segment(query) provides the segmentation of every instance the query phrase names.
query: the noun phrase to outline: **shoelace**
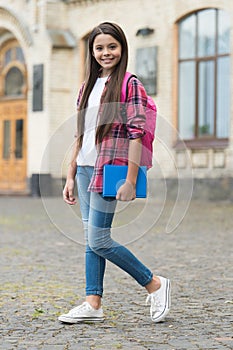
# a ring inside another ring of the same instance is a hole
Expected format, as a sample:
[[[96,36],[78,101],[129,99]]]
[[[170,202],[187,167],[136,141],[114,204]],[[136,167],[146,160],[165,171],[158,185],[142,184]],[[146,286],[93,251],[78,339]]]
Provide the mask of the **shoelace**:
[[[158,311],[161,306],[162,306],[160,301],[157,296],[158,295],[150,294],[148,296],[147,295],[146,304],[151,303],[151,310],[154,312]]]

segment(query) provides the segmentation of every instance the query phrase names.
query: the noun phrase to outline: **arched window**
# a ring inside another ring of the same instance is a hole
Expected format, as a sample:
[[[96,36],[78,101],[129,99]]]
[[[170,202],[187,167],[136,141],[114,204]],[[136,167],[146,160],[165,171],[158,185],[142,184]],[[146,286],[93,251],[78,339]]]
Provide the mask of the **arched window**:
[[[24,55],[22,49],[15,40],[7,42],[1,49],[0,52],[0,62],[2,62],[0,69],[0,99],[8,98],[24,98],[26,93],[26,68]]]
[[[204,142],[208,140],[228,138],[229,134],[230,110],[230,23],[228,15],[225,11],[217,9],[205,9],[192,14],[179,21],[178,25],[179,33],[179,53],[178,62],[179,66],[178,111],[178,121],[179,133],[184,140],[200,140]]]
[[[24,81],[24,77],[21,71],[16,67],[12,67],[7,73],[5,79],[5,95],[8,96],[20,95],[23,93]]]

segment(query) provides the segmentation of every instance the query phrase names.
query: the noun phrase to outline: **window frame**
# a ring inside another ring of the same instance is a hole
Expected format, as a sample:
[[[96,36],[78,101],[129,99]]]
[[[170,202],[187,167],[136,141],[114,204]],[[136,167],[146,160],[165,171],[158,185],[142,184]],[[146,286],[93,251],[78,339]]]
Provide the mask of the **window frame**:
[[[218,53],[219,27],[219,11],[225,9],[215,8],[211,8],[207,7],[190,13],[186,15],[179,19],[176,23],[176,55],[177,59],[176,68],[177,85],[176,94],[176,126],[179,132],[179,87],[180,81],[179,79],[180,63],[185,62],[194,62],[195,66],[195,112],[194,110],[195,118],[195,126],[194,137],[191,139],[185,139],[185,137],[182,141],[176,140],[176,141],[174,146],[178,149],[184,148],[184,143],[186,147],[191,148],[197,149],[214,148],[222,149],[227,147],[229,142],[229,137],[217,137],[217,63],[219,58],[224,57],[231,57],[230,48],[228,53]],[[198,134],[198,124],[199,118],[198,111],[199,103],[198,90],[199,82],[200,62],[206,62],[209,61],[214,61],[214,117],[213,126],[214,128],[213,135],[202,135],[201,138]],[[207,10],[215,10],[215,54],[207,56],[198,56],[198,13]],[[179,34],[179,26],[182,21],[192,15],[195,15],[195,56],[191,58],[179,58],[179,47],[180,43]]]
[[[16,40],[10,40],[1,48],[0,53],[0,60],[3,64],[0,68],[0,100],[22,99],[25,99],[25,97],[27,93],[27,75],[25,57],[23,56],[25,60],[21,60],[21,61],[17,59],[17,48],[18,48],[22,49],[19,44]],[[6,95],[5,92],[5,87],[6,77],[9,71],[14,67],[18,69],[19,69],[22,74],[24,81],[24,83],[22,89],[22,93],[17,95]],[[5,55],[7,51],[8,51],[11,50],[11,60],[5,64]],[[23,50],[22,53],[23,54]]]

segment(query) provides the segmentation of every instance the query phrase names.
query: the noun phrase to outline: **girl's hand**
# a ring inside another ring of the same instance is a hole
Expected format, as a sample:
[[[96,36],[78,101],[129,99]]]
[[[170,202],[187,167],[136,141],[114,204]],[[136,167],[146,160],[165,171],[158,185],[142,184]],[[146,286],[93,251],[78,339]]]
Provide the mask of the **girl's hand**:
[[[116,197],[117,200],[126,201],[130,201],[135,199],[136,197],[136,186],[131,183],[130,182],[126,180],[124,184],[118,189]]]
[[[63,192],[63,198],[66,203],[70,205],[73,205],[77,203],[77,202],[73,194],[74,190],[74,185],[75,183],[73,179],[67,179],[66,182]]]

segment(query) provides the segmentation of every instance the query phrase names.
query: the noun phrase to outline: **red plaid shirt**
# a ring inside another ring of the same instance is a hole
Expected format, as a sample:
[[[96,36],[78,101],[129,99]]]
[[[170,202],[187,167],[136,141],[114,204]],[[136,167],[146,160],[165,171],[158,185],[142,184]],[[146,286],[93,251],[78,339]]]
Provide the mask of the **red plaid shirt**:
[[[105,164],[128,165],[128,156],[129,140],[139,138],[145,134],[144,130],[145,120],[145,113],[147,101],[147,94],[142,84],[138,79],[133,77],[130,80],[128,84],[128,98],[126,106],[127,113],[127,120],[126,125],[123,124],[123,120],[121,114],[114,122],[112,126],[112,130],[109,135],[105,136],[100,146],[99,145],[97,151],[98,153],[93,174],[88,190],[92,192],[97,192],[101,193],[103,189],[103,167]],[[79,92],[77,103],[78,107],[81,100],[84,84],[83,84]],[[109,79],[106,83],[102,96],[104,96]],[[98,112],[101,113],[101,106]]]

